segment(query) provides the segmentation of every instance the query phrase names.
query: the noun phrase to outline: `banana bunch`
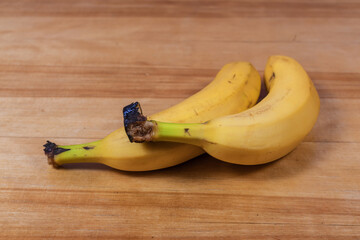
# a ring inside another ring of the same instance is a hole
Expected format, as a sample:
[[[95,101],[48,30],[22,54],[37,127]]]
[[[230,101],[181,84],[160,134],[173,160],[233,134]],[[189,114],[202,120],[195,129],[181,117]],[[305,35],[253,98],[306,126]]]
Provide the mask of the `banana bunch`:
[[[280,56],[273,56],[268,59],[265,71],[265,83],[269,93],[262,101],[252,108],[243,112],[216,118],[202,123],[171,123],[155,120],[148,120],[142,115],[138,104],[125,107],[124,115],[126,131],[130,140],[135,142],[162,141],[185,143],[200,147],[214,157],[223,161],[238,164],[250,165],[267,163],[282,157],[290,152],[300,143],[313,127],[319,114],[320,102],[318,94],[312,82],[300,64],[290,57]]]
[[[200,147],[179,143],[152,143],[134,144],[130,143],[126,134],[124,128],[120,128],[103,139],[93,142],[75,145],[65,145],[59,146],[49,141],[44,146],[44,151],[47,156],[49,164],[56,167],[69,163],[96,162],[104,164],[117,169],[129,171],[144,171],[165,168],[179,164],[197,156],[204,152]],[[259,74],[251,64],[247,62],[234,62],[226,65],[221,69],[212,82],[199,92],[178,104],[165,110],[151,116],[149,119],[154,119],[180,123],[203,122],[219,117],[241,112],[255,105],[259,96],[261,85],[261,78]]]
[[[104,164],[117,169],[129,171],[145,171],[165,168],[179,164],[206,152],[218,159],[228,162],[238,164],[252,165],[270,162],[282,157],[294,149],[310,131],[316,122],[319,112],[320,102],[318,94],[311,80],[300,64],[290,57],[280,56],[271,56],[267,63],[265,71],[265,84],[269,93],[261,102],[254,106],[258,99],[260,93],[261,83],[260,75],[249,62],[236,62],[225,65],[216,76],[212,82],[199,92],[178,104],[147,118],[142,113],[140,103],[132,103],[124,108],[124,128],[120,128],[103,139],[89,143],[74,145],[63,145],[59,146],[49,141],[44,145],[49,164],[57,167],[68,163],[95,162]],[[141,142],[134,145],[130,142]]]

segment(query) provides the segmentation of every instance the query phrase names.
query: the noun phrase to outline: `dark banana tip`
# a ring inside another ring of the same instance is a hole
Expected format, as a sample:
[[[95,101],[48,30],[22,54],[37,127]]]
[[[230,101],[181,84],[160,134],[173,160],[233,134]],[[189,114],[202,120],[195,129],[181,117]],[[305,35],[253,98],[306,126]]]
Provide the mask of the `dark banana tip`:
[[[55,168],[59,168],[59,165],[55,162],[54,157],[54,156],[66,151],[70,150],[71,149],[67,149],[59,147],[54,143],[50,141],[46,141],[48,142],[42,146],[44,146],[44,152],[48,159],[49,166],[50,165],[51,165]]]
[[[134,141],[133,137],[131,133],[132,126],[139,123],[144,122],[147,120],[147,117],[142,114],[142,110],[139,102],[134,102],[124,107],[123,109],[124,125],[126,133],[131,143],[132,142]]]
[[[54,168],[58,168],[59,166],[55,163],[54,158],[55,153],[54,153],[56,148],[57,150],[57,145],[55,143],[48,141],[47,142],[47,143],[43,145],[44,147],[44,152],[47,157],[48,161],[48,164],[53,166]]]

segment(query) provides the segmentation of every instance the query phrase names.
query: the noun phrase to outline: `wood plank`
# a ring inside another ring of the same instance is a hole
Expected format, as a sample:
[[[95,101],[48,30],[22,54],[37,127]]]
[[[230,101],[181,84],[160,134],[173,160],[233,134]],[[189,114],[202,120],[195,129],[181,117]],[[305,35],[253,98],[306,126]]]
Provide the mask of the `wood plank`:
[[[273,54],[286,54],[297,58],[305,67],[309,71],[359,73],[358,41],[360,34],[359,19],[345,19],[323,20],[314,18],[286,20],[282,18],[268,19],[199,19],[195,20],[183,19],[156,18],[151,20],[144,18],[137,19],[129,18],[122,19],[102,18],[93,20],[73,18],[16,18],[9,18],[0,18],[0,31],[2,35],[0,47],[2,54],[0,58],[2,64],[33,65],[34,61],[39,65],[62,65],[71,66],[84,65],[92,67],[109,66],[121,67],[126,66],[161,66],[214,69],[218,69],[227,62],[243,60],[251,61],[257,69],[262,70],[265,64],[266,57]],[[114,32],[113,25],[118,26]],[[206,26],[213,26],[210,30]]]
[[[24,97],[84,97],[91,98],[95,97],[108,98],[167,98],[170,96],[173,98],[185,98],[192,95],[213,80],[219,70],[211,69],[190,69],[180,68],[142,67],[74,67],[22,65],[16,66],[1,65],[0,68],[0,96],[13,97],[21,96]],[[29,80],[28,75],[31,74],[31,80],[32,84],[28,84]]]
[[[279,17],[271,18],[222,18],[218,19],[208,18],[161,18],[157,17],[147,18],[97,18],[90,20],[86,18],[70,17],[55,18],[51,17],[6,17],[0,16],[0,31],[2,35],[1,42],[23,41],[27,39],[40,40],[66,39],[80,42],[85,40],[100,41],[141,41],[178,42],[179,44],[194,41],[219,42],[275,42],[279,43],[288,42],[317,42],[360,43],[360,19],[355,18],[349,19],[338,18],[332,19],[310,18],[299,18],[287,19]]]
[[[179,44],[175,41],[160,42],[156,41],[138,41],[122,39],[109,41],[95,41],[84,39],[80,41],[68,39],[24,39],[18,41],[2,42],[0,46],[0,60],[3,65],[31,65],[35,62],[39,65],[84,66],[90,67],[95,66],[150,66],[192,68],[210,68],[219,69],[226,63],[234,61],[249,61],[258,69],[263,69],[266,63],[267,57],[276,54],[288,55],[296,59],[310,72],[332,72],[359,73],[360,59],[357,55],[360,50],[360,44],[350,42],[346,44],[335,42],[285,42],[280,44],[275,42],[265,42],[261,44],[254,42],[199,42],[195,41],[185,44]]]
[[[1,236],[5,238],[22,237],[27,238],[30,231],[33,238],[62,238],[66,239],[83,238],[136,238],[157,238],[168,239],[189,238],[196,239],[200,238],[213,239],[228,237],[235,239],[246,235],[248,239],[267,239],[272,238],[285,239],[300,239],[299,236],[311,239],[356,239],[360,233],[359,216],[359,201],[341,199],[337,200],[331,199],[267,197],[260,196],[226,195],[159,193],[127,193],[121,192],[109,193],[47,191],[23,191],[4,191],[0,197],[0,219],[7,218],[6,222],[0,220],[0,226],[11,224],[11,228],[3,229]],[[49,218],[54,220],[49,225]]]
[[[92,97],[111,98],[169,98],[167,97],[184,99],[192,95],[201,89],[214,79],[219,69],[172,68],[166,67],[151,67],[147,66],[139,67],[86,67],[76,66],[72,67],[54,66],[22,65],[0,65],[0,97],[7,97],[84,97],[88,98]],[[360,90],[360,73],[308,72],[314,82],[321,98],[360,98],[359,92]],[[29,84],[29,75],[31,75],[31,84]]]
[[[180,1],[155,1],[149,2],[145,0],[138,0],[135,4],[132,0],[120,1],[104,0],[106,1],[94,0],[87,1],[83,0],[71,1],[67,0],[57,1],[36,1],[22,0],[14,2],[9,0],[1,1],[0,10],[0,14],[4,16],[51,16],[99,17],[155,17],[200,17],[205,18],[244,17],[284,17],[288,18],[299,17],[322,17],[331,18],[335,17],[350,18],[358,18],[360,15],[360,4],[356,1],[298,1],[300,0],[290,2],[282,1],[236,1],[232,0],[220,1],[209,0],[196,2],[190,0]]]

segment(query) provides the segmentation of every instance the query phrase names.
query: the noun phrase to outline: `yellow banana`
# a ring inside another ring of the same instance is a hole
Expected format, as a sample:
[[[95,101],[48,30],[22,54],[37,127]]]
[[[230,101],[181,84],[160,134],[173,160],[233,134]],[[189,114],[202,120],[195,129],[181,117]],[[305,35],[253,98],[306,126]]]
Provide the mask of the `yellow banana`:
[[[48,157],[48,162],[55,167],[68,163],[93,162],[101,163],[117,169],[131,171],[144,171],[165,168],[179,164],[197,156],[203,153],[203,149],[191,145],[175,143],[154,143],[132,144],[128,141],[124,128],[120,128],[101,140],[89,143],[76,145],[60,146],[48,141],[44,146],[45,153]],[[259,96],[261,85],[261,79],[259,74],[251,64],[247,62],[235,62],[227,64],[223,67],[212,82],[199,92],[178,104],[154,115],[150,117],[164,121],[189,122],[200,122],[209,120],[216,117],[237,113],[247,109],[255,104]]]
[[[170,141],[194,144],[201,147],[208,153],[214,157],[227,162],[246,165],[261,164],[273,161],[285,155],[294,149],[310,131],[316,122],[319,113],[320,103],[318,94],[312,82],[300,64],[290,57],[280,56],[273,56],[268,59],[265,71],[265,83],[269,93],[259,104],[244,112],[214,119],[204,123],[182,124],[160,122],[152,120],[143,122],[128,122],[126,128],[128,134],[136,141]]]

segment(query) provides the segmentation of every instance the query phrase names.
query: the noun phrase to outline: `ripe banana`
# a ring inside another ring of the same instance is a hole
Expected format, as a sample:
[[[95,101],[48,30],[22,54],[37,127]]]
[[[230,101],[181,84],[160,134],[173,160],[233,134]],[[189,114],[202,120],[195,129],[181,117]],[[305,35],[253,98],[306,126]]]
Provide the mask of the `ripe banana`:
[[[268,59],[265,71],[265,83],[269,93],[259,104],[244,112],[214,119],[204,123],[179,124],[154,121],[128,121],[125,127],[129,136],[136,142],[147,141],[169,141],[193,144],[201,147],[208,153],[214,157],[227,162],[238,164],[251,165],[267,163],[286,155],[296,147],[310,131],[316,122],[319,112],[320,102],[318,94],[312,82],[300,64],[290,57],[280,56],[273,56]]]
[[[179,164],[197,156],[203,153],[203,149],[191,145],[175,143],[154,143],[132,144],[128,141],[124,128],[120,128],[101,140],[89,143],[76,145],[60,146],[48,141],[44,146],[45,153],[48,157],[48,162],[55,167],[68,163],[93,162],[101,163],[117,169],[131,171],[144,171],[165,168]],[[247,62],[235,62],[227,64],[223,67],[212,82],[199,92],[178,104],[154,115],[150,117],[164,121],[187,122],[201,122],[209,120],[216,117],[237,113],[252,107],[256,102],[259,96],[261,85],[261,79],[259,74],[251,64]]]

